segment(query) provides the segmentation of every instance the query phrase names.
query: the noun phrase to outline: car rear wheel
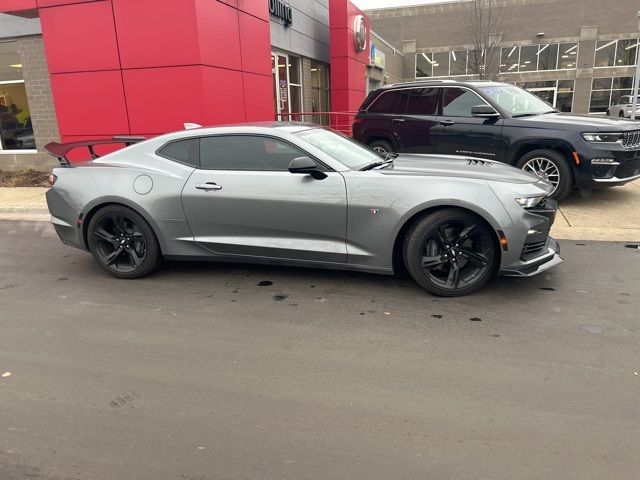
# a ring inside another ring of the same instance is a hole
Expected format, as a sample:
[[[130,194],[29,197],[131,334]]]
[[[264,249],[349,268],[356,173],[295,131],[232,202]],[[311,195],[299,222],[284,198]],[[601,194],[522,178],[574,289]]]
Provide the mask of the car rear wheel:
[[[544,149],[540,149],[529,152],[520,159],[516,165],[523,170],[534,174],[543,179],[551,183],[553,187],[550,197],[556,200],[561,200],[567,196],[571,191],[572,187],[572,173],[569,164],[563,156],[554,150]]]
[[[495,273],[499,265],[499,255],[490,229],[478,216],[456,209],[442,209],[427,215],[416,222],[409,230],[404,240],[404,257],[407,270],[413,279],[426,290],[435,295],[449,297],[467,295],[480,289]]]
[[[394,149],[390,142],[385,140],[379,139],[375,140],[369,144],[370,148],[377,153],[383,155],[391,153],[394,153]]]
[[[161,258],[159,245],[156,237],[152,229],[142,216],[128,207],[117,205],[111,205],[101,209],[92,217],[88,229],[88,240],[89,248],[94,258],[105,271],[118,278],[130,279],[142,277],[152,272],[157,266]]]

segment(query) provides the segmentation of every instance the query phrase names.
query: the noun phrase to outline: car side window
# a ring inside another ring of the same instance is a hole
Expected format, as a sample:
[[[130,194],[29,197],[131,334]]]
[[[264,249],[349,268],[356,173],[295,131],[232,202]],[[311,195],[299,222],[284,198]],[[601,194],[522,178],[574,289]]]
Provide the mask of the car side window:
[[[367,110],[369,113],[400,114],[404,114],[406,110],[407,102],[409,94],[409,90],[399,90],[397,91],[386,91],[379,96]]]
[[[442,108],[442,116],[467,117],[472,117],[471,112],[471,107],[478,105],[484,105],[488,103],[477,94],[469,90],[458,88],[445,88],[443,93]]]
[[[199,138],[190,138],[169,142],[158,150],[158,155],[190,166],[197,167],[199,163]]]
[[[408,102],[407,114],[412,115],[436,115],[438,110],[439,97],[440,89],[434,88],[416,88],[410,90],[410,96]]]
[[[200,165],[202,169],[213,170],[273,171],[287,171],[292,159],[309,155],[305,152],[283,141],[271,137],[244,135],[221,135],[200,138]]]

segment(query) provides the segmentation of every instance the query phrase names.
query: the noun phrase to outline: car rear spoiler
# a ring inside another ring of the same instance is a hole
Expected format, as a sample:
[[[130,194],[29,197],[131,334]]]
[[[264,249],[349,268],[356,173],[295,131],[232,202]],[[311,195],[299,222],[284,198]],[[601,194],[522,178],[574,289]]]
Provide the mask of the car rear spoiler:
[[[145,137],[141,136],[115,136],[110,139],[91,140],[63,143],[52,142],[45,145],[44,148],[48,153],[57,158],[61,166],[66,167],[70,167],[71,165],[69,158],[67,156],[69,152],[77,148],[87,147],[93,160],[100,157],[94,150],[94,145],[113,144],[125,144],[127,147],[135,143],[145,140]]]

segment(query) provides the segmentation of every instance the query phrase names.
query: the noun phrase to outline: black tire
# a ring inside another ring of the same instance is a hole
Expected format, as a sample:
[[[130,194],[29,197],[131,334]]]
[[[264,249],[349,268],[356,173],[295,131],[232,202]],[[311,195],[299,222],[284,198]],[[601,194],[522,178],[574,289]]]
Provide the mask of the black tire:
[[[389,141],[381,139],[373,140],[369,145],[369,147],[376,152],[383,155],[389,153],[396,153],[392,145]]]
[[[452,297],[471,294],[484,286],[489,279],[493,277],[499,267],[500,255],[495,239],[495,235],[482,219],[473,214],[453,208],[448,208],[433,212],[417,220],[408,231],[404,239],[403,251],[406,268],[410,276],[421,286],[429,292],[437,296]]]
[[[623,111],[620,111],[619,116],[620,118],[624,118],[624,114]]]
[[[555,184],[555,188],[550,197],[558,201],[564,199],[571,191],[573,187],[573,176],[571,168],[566,158],[560,153],[556,151],[548,149],[537,149],[526,154],[517,162],[516,167],[535,174]],[[545,174],[542,169],[552,164],[555,170],[549,171]],[[536,167],[540,164],[540,168]]]
[[[151,227],[142,216],[130,208],[120,205],[110,205],[100,209],[92,217],[87,230],[87,237],[89,249],[97,263],[108,273],[118,278],[129,279],[144,277],[156,269],[161,259],[161,253],[157,238]]]
[[[611,116],[610,110],[607,110],[605,114],[607,116]]]

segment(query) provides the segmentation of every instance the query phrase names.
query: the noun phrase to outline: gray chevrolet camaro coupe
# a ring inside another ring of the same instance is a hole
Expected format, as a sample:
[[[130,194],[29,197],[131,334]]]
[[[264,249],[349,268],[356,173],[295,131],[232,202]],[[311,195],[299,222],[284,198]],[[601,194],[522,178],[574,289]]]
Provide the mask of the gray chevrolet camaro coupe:
[[[547,198],[552,186],[535,176],[501,163],[463,157],[416,155],[382,157],[345,136],[322,127],[298,123],[263,123],[184,130],[141,141],[82,165],[71,166],[67,160],[69,150],[83,145],[92,148],[101,141],[47,145],[47,150],[59,158],[63,168],[53,169],[47,200],[54,227],[64,243],[91,252],[102,269],[119,278],[139,278],[152,272],[162,258],[260,263],[342,269],[388,274],[406,270],[416,282],[434,295],[463,296],[479,289],[495,274],[520,277],[538,274],[561,262],[558,243],[548,235],[556,213],[556,202]]]

